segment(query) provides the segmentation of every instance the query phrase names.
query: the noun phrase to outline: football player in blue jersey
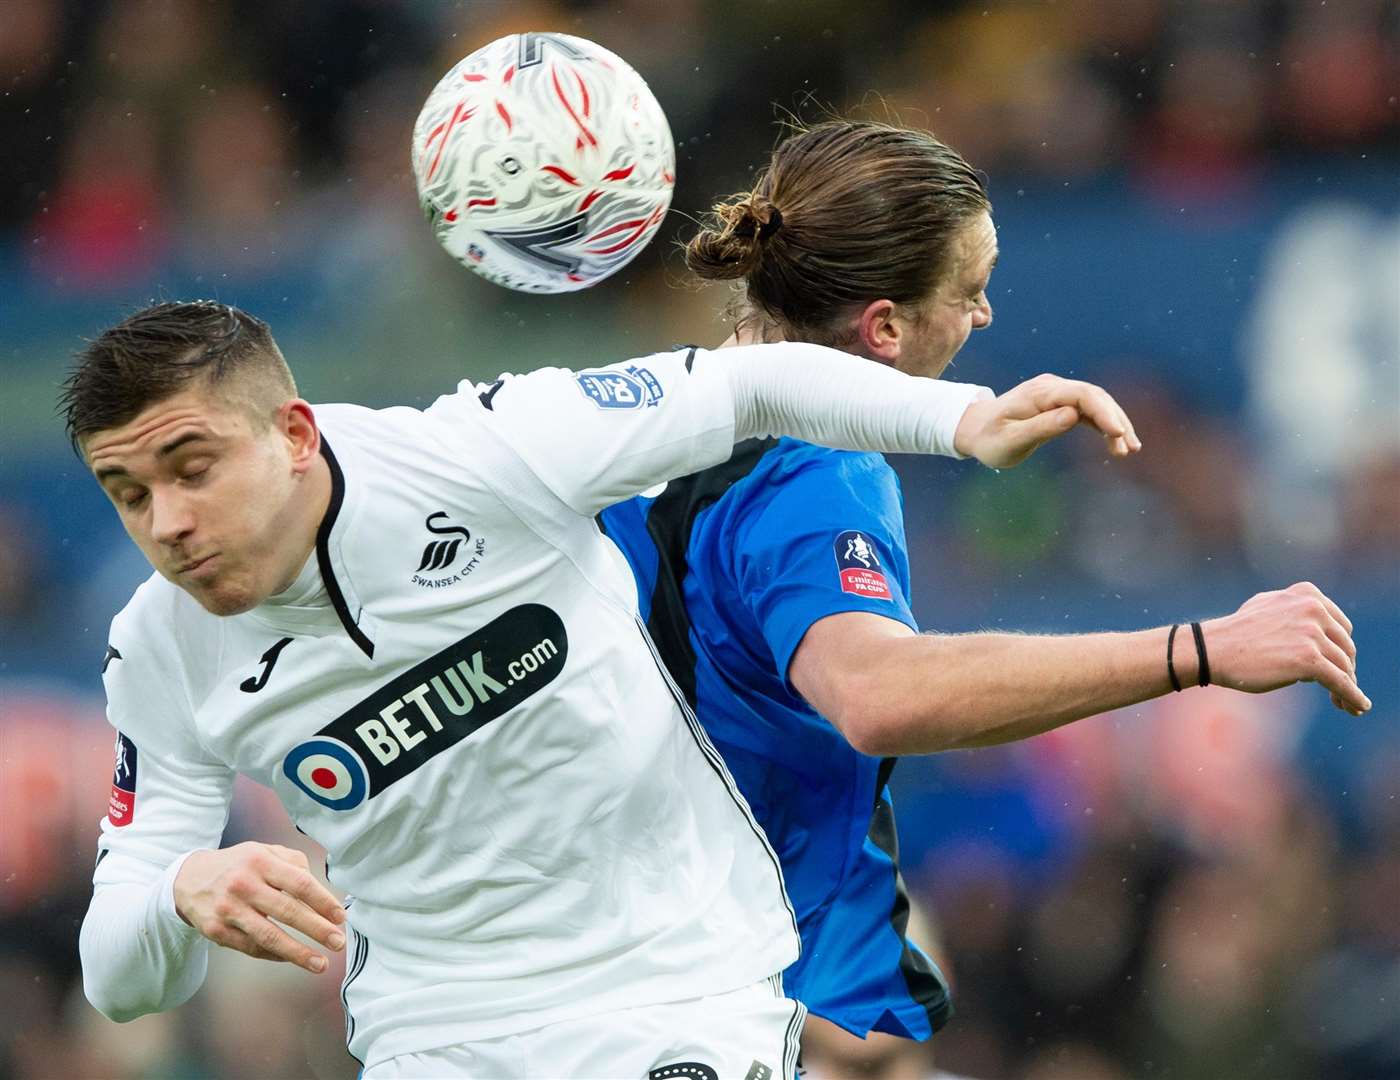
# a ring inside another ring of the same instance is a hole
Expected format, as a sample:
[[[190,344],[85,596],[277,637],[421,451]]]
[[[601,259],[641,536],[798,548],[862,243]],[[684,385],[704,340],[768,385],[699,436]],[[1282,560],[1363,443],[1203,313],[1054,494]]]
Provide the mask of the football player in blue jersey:
[[[926,1040],[951,1014],[946,986],[934,963],[906,936],[907,904],[898,869],[893,809],[886,785],[897,755],[1004,743],[1199,683],[1260,693],[1306,679],[1323,684],[1337,706],[1357,716],[1371,705],[1356,683],[1351,624],[1339,607],[1308,582],[1253,597],[1231,616],[1128,633],[1054,636],[920,633],[913,617],[901,500],[895,474],[880,455],[827,450],[789,438],[742,443],[727,462],[605,511],[600,522],[633,566],[643,616],[677,684],[724,757],[779,855],[802,935],[802,955],[785,974],[786,989],[812,1011],[861,1036],[872,1030]],[[784,340],[828,344],[913,375],[937,378],[972,333],[993,322],[987,291],[998,240],[984,183],[956,152],[927,133],[883,124],[837,120],[794,132],[779,145],[751,191],[724,200],[687,247],[687,263],[699,278],[740,282],[729,345]],[[1068,382],[1043,375],[1010,392],[1033,399],[1065,394]],[[1067,406],[1046,438],[1092,417]],[[1109,450],[1120,456],[1138,444],[1130,445],[1110,437]]]

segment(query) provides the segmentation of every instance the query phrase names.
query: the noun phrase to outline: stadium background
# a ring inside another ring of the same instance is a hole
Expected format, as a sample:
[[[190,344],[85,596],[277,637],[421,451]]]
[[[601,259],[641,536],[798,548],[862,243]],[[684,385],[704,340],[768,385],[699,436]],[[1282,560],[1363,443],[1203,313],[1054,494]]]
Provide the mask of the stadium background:
[[[988,172],[1003,256],[991,290],[997,325],[971,342],[951,374],[1003,388],[1043,369],[1102,381],[1130,408],[1146,446],[1138,461],[1109,464],[1092,436],[1074,435],[1006,474],[948,462],[902,461],[918,614],[926,628],[1067,631],[1152,625],[1231,609],[1255,590],[1311,578],[1352,614],[1371,714],[1357,721],[1331,710],[1316,686],[1260,697],[1197,690],[1006,748],[907,761],[895,772],[907,877],[939,925],[960,1014],[935,1045],[941,1067],[979,1077],[1367,1078],[1400,1075],[1400,129],[1397,8],[1381,0],[1076,0],[984,3],[690,0],[533,3],[0,0],[0,863],[0,1076],[349,1076],[335,981],[222,953],[204,990],[183,1009],[118,1028],[82,1001],[75,946],[112,759],[98,676],[108,620],[146,571],[53,418],[55,385],[78,342],[150,298],[219,297],[269,319],[310,400],[424,403],[456,381],[557,362],[581,367],[688,341],[717,343],[724,291],[689,288],[672,242],[712,197],[743,186],[774,140],[774,104],[809,116],[883,95]],[[557,29],[593,38],[629,59],[657,91],[678,140],[679,180],[669,229],[625,273],[579,296],[526,298],[479,282],[439,252],[418,214],[407,167],[407,137],[421,99],[451,62],[490,38],[521,29]],[[288,839],[279,809],[243,787],[228,838]]]

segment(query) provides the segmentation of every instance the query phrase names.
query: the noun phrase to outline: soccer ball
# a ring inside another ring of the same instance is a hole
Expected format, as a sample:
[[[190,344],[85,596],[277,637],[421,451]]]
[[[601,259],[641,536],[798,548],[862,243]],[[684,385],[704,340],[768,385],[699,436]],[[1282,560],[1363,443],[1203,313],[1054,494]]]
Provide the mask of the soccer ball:
[[[557,293],[587,288],[618,270],[636,256],[655,234],[670,204],[675,176],[674,145],[664,113],[641,77],[620,58],[590,41],[558,33],[525,33],[501,38],[471,53],[448,72],[429,95],[413,129],[412,163],[420,202],[439,242],[459,262],[493,282],[521,291]]]

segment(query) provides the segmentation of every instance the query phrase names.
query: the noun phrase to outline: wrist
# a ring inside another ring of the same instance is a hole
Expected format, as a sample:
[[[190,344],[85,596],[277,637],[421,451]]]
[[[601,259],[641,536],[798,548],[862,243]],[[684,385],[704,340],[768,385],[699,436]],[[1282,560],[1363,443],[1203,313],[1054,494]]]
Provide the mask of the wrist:
[[[978,438],[986,422],[985,413],[988,406],[986,400],[973,400],[964,410],[955,428],[953,440],[953,448],[956,454],[962,458],[975,457]]]
[[[1205,642],[1205,624],[1197,622],[1183,622],[1167,628],[1165,633],[1166,671],[1171,691],[1180,691],[1195,686],[1209,685],[1213,680],[1213,674],[1209,668],[1209,657]],[[1202,659],[1206,660],[1206,668],[1202,668]],[[1206,675],[1206,681],[1202,681],[1203,669]]]
[[[193,856],[200,854],[207,849],[196,849],[185,853],[173,861],[162,876],[157,901],[158,911],[167,921],[177,921],[181,927],[194,931],[193,925],[181,910],[177,886],[177,881],[188,860]]]

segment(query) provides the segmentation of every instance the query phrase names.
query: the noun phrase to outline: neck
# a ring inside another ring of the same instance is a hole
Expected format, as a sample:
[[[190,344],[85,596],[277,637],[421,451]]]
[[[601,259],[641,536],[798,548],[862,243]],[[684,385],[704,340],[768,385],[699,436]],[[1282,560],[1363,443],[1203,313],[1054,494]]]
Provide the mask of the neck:
[[[317,533],[328,509],[332,488],[330,469],[323,455],[317,454],[311,466],[300,479],[295,497],[299,510],[288,531],[295,542],[289,554],[290,564],[274,595],[283,592],[293,584],[315,549]]]
[[[728,337],[717,348],[762,344],[766,342],[753,327],[752,322],[741,322]],[[859,349],[842,349],[845,351],[865,359],[869,359],[884,366],[896,367],[895,362],[871,355],[867,352]],[[774,340],[783,341],[789,340],[784,337],[780,337]]]
[[[754,329],[752,320],[746,320],[736,325],[735,329],[731,334],[718,348],[724,348],[736,346],[742,346],[765,343],[759,333]]]

